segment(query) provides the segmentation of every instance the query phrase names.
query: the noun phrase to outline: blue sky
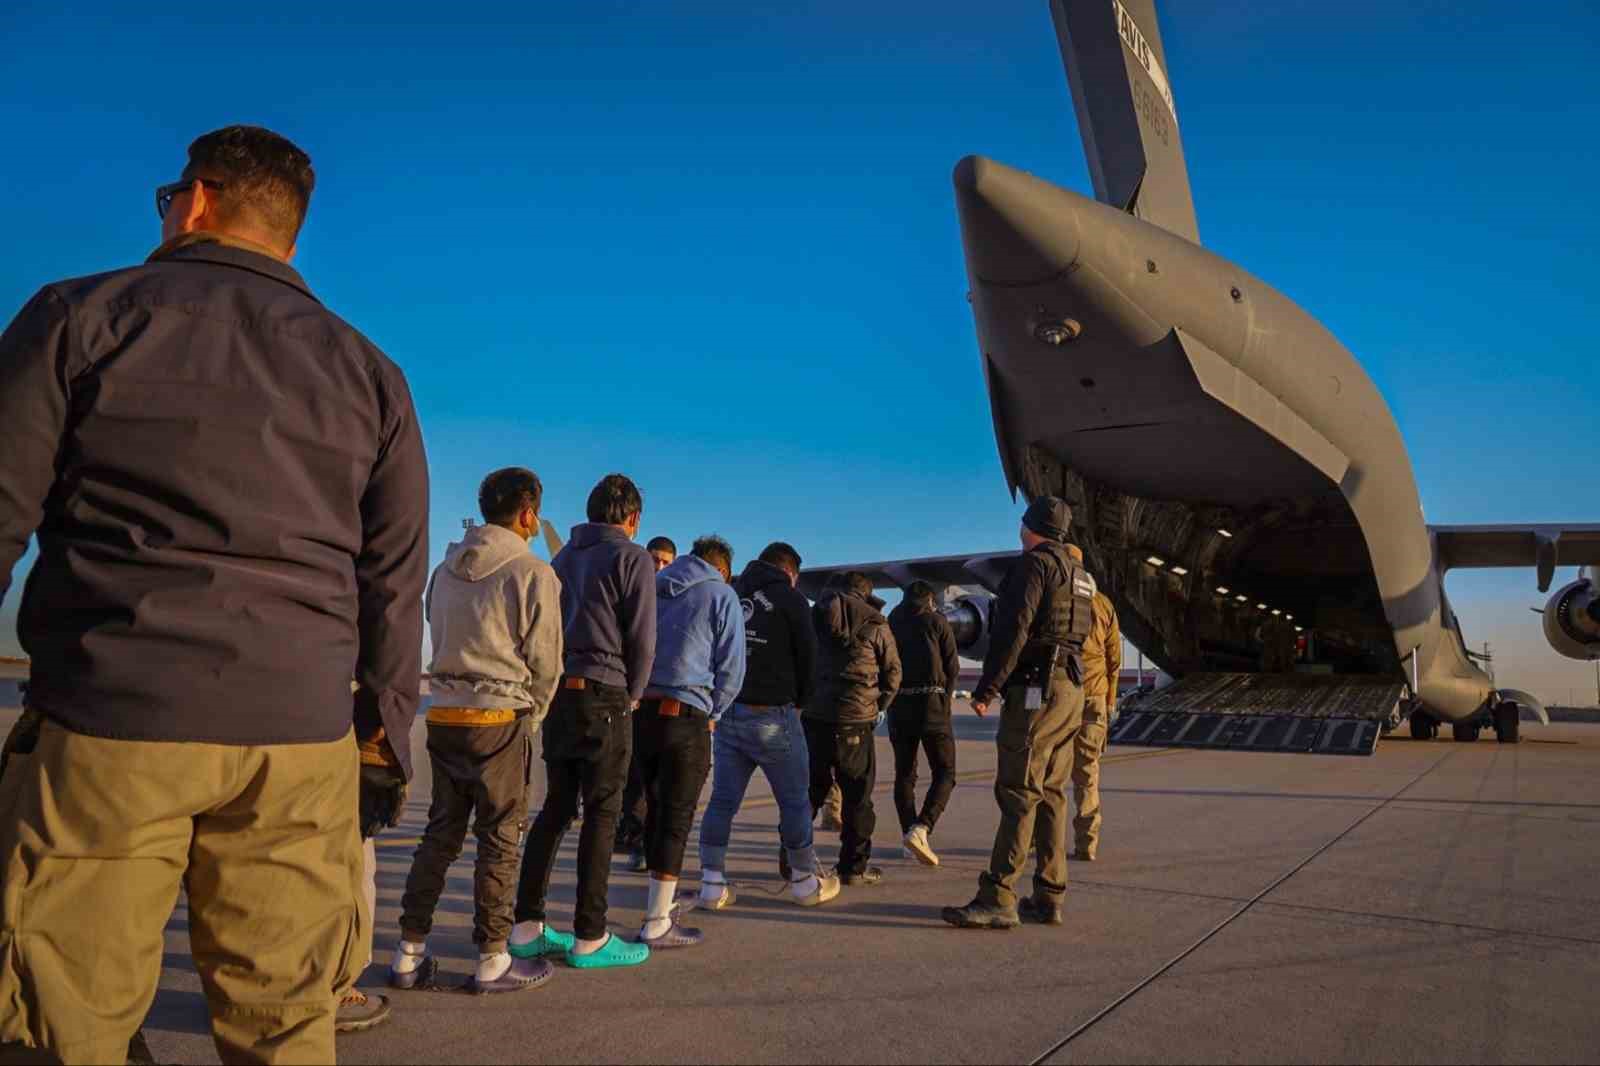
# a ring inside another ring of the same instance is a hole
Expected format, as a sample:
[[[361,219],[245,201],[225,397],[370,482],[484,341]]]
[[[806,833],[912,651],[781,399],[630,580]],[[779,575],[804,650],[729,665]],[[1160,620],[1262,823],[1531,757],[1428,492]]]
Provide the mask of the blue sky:
[[[0,111],[12,150],[0,157],[0,316],[10,316],[42,282],[137,262],[158,240],[150,189],[177,176],[193,135],[238,120],[276,127],[311,152],[320,181],[297,263],[321,298],[383,346],[409,374],[431,456],[435,557],[470,513],[482,473],[513,462],[539,470],[558,526],[579,520],[588,486],[610,469],[632,474],[646,494],[645,533],[723,532],[743,557],[781,536],[815,563],[1011,547],[1017,520],[997,460],[968,309],[949,170],[964,153],[983,153],[1082,191],[1091,185],[1044,0],[816,3],[763,11],[726,3],[585,3],[524,5],[276,4],[257,9],[11,3],[0,9]],[[1163,34],[1204,243],[1282,290],[1324,321],[1364,363],[1388,399],[1407,439],[1430,521],[1594,520],[1588,417],[1593,401],[1593,250],[1600,242],[1591,72],[1600,65],[1600,15],[1584,3],[1277,3],[1252,7],[1187,0],[1163,8]],[[1593,694],[1590,669],[1545,652],[1525,607],[1538,601],[1530,573],[1457,574],[1450,587],[1471,638],[1502,647],[1501,676],[1554,697]],[[15,594],[0,613],[0,650],[12,646]]]

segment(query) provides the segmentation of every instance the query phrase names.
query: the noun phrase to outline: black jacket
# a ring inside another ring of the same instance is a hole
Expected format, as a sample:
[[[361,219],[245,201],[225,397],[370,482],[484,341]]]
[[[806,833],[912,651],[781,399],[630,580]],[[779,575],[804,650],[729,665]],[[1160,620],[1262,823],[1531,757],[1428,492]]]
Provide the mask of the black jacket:
[[[948,723],[950,719],[952,694],[959,678],[959,653],[952,628],[942,613],[930,606],[916,606],[902,601],[889,615],[889,622],[902,666],[902,682],[893,707],[895,715],[906,714],[929,724]]]
[[[205,240],[164,252],[144,265],[45,286],[0,337],[0,598],[31,534],[38,532],[39,554],[24,590],[17,628],[32,661],[28,705],[75,732],[115,738],[250,745],[334,741],[355,726],[363,738],[385,727],[409,775],[409,732],[419,699],[423,588],[427,575],[428,479],[422,439],[403,374],[375,346],[318,302],[296,271],[267,255]]]
[[[744,683],[738,697],[738,702],[767,706],[793,704],[802,708],[812,702],[817,649],[807,599],[792,586],[788,574],[777,566],[758,560],[750,562],[734,584],[744,612],[747,666]]]
[[[1049,603],[1059,583],[1064,567],[1078,567],[1060,544],[1045,542],[1021,554],[1012,565],[1003,581],[991,610],[992,635],[982,674],[973,695],[973,702],[990,702],[1006,688],[1030,639],[1046,620],[1040,616],[1041,605]]]
[[[615,526],[587,522],[573,527],[570,540],[552,560],[552,566],[561,581],[561,604],[564,626],[564,673],[627,689],[631,700],[638,701],[646,689],[654,661],[656,642],[656,586],[654,562],[646,551]]]
[[[815,697],[805,711],[806,718],[845,723],[871,721],[891,704],[901,681],[901,663],[888,623],[879,611],[882,602],[831,589],[813,606],[812,617],[818,645],[818,665]]]

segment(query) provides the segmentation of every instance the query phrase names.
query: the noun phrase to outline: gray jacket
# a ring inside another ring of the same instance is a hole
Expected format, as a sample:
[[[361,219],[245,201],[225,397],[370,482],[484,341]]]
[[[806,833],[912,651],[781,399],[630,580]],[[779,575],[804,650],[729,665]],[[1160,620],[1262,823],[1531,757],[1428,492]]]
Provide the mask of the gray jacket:
[[[439,706],[526,709],[537,724],[546,714],[562,671],[563,639],[560,606],[561,583],[552,568],[530,552],[524,539],[501,526],[487,525],[470,529],[462,541],[449,545],[444,562],[432,573],[425,602],[433,649],[429,680],[433,703]]]

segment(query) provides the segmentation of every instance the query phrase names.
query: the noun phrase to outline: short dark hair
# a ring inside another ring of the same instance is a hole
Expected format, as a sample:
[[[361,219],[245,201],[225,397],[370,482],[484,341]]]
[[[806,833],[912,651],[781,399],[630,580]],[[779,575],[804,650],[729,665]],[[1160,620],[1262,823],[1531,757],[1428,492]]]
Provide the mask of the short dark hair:
[[[920,580],[915,580],[904,588],[904,600],[908,603],[919,605],[932,605],[936,597],[935,589],[930,583]]]
[[[261,127],[234,124],[202,135],[188,146],[189,161],[183,172],[183,178],[209,178],[223,183],[216,195],[219,219],[226,221],[246,214],[287,244],[293,245],[305,218],[315,183],[315,174],[309,155],[283,136]]]
[[[498,470],[486,476],[480,485],[478,500],[480,512],[486,522],[504,524],[514,521],[524,506],[539,512],[542,500],[542,484],[535,473],[525,468],[511,467]]]
[[[642,513],[643,505],[642,496],[634,483],[623,474],[609,474],[600,480],[587,499],[587,517],[590,522],[603,524],[622,525],[632,516]]]
[[[692,548],[692,555],[715,565],[720,562],[722,566],[731,572],[734,560],[734,554],[731,546],[726,540],[715,534],[709,534],[695,539]]]
[[[758,557],[760,561],[797,573],[801,570],[802,563],[801,556],[791,545],[785,542],[772,542],[762,551]]]
[[[645,547],[648,552],[663,551],[669,553],[675,557],[679,554],[675,543],[670,538],[663,536],[657,536],[650,539]]]

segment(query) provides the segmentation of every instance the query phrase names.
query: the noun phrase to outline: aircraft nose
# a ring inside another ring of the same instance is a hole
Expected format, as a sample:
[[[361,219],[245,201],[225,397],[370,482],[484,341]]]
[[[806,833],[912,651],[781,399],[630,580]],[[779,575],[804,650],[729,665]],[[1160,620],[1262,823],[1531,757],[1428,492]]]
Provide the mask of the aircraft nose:
[[[953,176],[967,262],[975,280],[1005,284],[1036,284],[1054,277],[1076,262],[1081,242],[1077,202],[1083,198],[1016,169],[980,156],[967,156],[956,165]]]

